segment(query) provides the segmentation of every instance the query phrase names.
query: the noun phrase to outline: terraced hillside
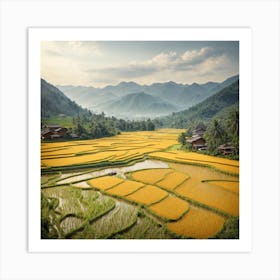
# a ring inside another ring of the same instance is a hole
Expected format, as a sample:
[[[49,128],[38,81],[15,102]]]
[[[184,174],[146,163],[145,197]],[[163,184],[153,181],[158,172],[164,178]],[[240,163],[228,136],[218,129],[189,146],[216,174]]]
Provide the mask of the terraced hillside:
[[[92,140],[50,143],[41,143],[41,166],[42,172],[41,183],[42,205],[42,238],[102,239],[106,238],[137,239],[212,238],[238,238],[239,196],[239,161],[176,150],[177,137],[181,130],[167,129],[150,132],[144,132],[124,133],[115,137]]]

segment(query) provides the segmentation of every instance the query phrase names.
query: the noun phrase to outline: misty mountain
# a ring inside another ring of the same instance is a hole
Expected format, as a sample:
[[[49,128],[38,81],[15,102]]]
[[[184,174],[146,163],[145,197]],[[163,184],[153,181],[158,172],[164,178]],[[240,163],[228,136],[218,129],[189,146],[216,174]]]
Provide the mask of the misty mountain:
[[[41,116],[42,118],[49,117],[60,114],[64,114],[70,116],[74,116],[78,114],[86,111],[86,110],[82,108],[74,102],[72,101],[66,96],[57,88],[45,81],[45,80],[41,79]]]
[[[116,101],[108,102],[103,108],[104,112],[109,115],[113,115],[117,117],[129,118],[133,118],[154,117],[166,115],[177,110],[177,108],[170,104],[164,101],[159,98],[154,97],[143,92],[128,94],[122,97]]]
[[[154,83],[150,85],[140,85],[134,82],[122,82],[115,86],[110,85],[103,88],[76,86],[56,86],[67,96],[79,104],[95,112],[101,112],[103,111],[108,114],[120,113],[118,104],[123,104],[123,112],[126,108],[124,104],[122,98],[128,95],[142,92],[159,100],[150,105],[142,115],[147,113],[146,117],[152,117],[158,114],[170,114],[168,113],[187,109],[201,102],[240,78],[238,75],[231,77],[221,83],[211,82],[203,84],[194,83],[189,85],[187,84],[178,84],[172,81],[164,83]],[[156,109],[155,114],[150,114],[147,112],[152,111],[153,106]],[[112,107],[117,105],[118,109]],[[131,115],[128,111],[126,115]]]
[[[223,118],[229,111],[234,109],[237,110],[239,109],[239,80],[234,82],[217,93],[211,96],[202,102],[186,110],[175,113],[169,116],[158,119],[157,122],[163,126],[170,127],[185,128],[192,123],[201,121],[205,122],[209,121],[214,118]]]

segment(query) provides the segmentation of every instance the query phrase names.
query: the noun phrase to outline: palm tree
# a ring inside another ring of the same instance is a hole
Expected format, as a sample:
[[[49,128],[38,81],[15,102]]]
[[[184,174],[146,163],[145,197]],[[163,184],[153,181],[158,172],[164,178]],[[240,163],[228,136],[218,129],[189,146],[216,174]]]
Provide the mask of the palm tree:
[[[225,142],[227,137],[226,132],[221,125],[219,121],[215,119],[207,128],[206,133],[205,131],[204,137],[207,143],[208,148],[210,152],[214,152],[217,151],[218,146],[224,143]]]
[[[236,149],[236,153],[239,154],[239,111],[237,110],[232,112],[231,112],[228,119],[227,124],[229,136],[230,136],[232,145],[234,145]]]
[[[224,139],[225,133],[224,129],[222,127],[218,121],[218,120],[215,119],[213,123],[212,134],[212,135],[215,139],[220,140]]]
[[[236,136],[239,136],[239,111],[232,111],[229,116],[228,121],[228,131],[232,134]]]

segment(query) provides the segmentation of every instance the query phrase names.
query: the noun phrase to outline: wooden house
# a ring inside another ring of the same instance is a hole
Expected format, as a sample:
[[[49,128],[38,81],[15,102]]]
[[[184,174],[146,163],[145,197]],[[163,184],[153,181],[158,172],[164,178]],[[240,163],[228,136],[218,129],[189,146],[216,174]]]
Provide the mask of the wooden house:
[[[41,132],[41,139],[52,139],[63,138],[67,133],[67,128],[62,127],[58,125],[45,125],[44,124],[43,129]]]
[[[194,136],[193,136],[188,139],[187,138],[187,142],[191,144],[192,145],[192,149],[195,150],[202,149],[206,149],[207,145],[206,146],[206,141],[204,140],[202,136],[196,135]]]
[[[229,143],[227,143],[220,145],[218,148],[219,153],[220,153],[224,155],[230,155],[234,153],[236,149],[236,148]]]

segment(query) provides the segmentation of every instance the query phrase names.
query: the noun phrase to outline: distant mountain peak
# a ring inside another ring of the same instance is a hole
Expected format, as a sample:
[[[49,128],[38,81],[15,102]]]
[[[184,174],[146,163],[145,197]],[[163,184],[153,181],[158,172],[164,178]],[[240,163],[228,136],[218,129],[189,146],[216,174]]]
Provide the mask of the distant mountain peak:
[[[197,83],[195,82],[190,85],[192,86],[201,86]]]
[[[141,108],[143,109],[142,115],[146,117],[148,110],[148,104],[153,104],[153,106],[149,106],[149,109],[153,108],[155,112],[160,110],[160,114],[174,112],[187,109],[201,102],[219,91],[238,79],[238,75],[229,78],[222,82],[209,82],[202,84],[197,83],[187,84],[177,83],[173,81],[159,82],[148,85],[141,85],[133,81],[122,81],[116,85],[109,85],[102,88],[84,87],[79,88],[66,86],[59,86],[58,88],[71,99],[75,101],[79,104],[96,112],[100,112],[104,111],[110,115],[121,113],[125,114],[125,108],[134,108],[133,110],[138,111],[140,116],[140,103],[147,104]],[[129,113],[127,112],[128,118],[133,118],[133,113]],[[161,105],[154,105],[159,101]],[[126,105],[125,102],[132,102]],[[138,102],[138,106],[133,106]],[[113,107],[118,105],[118,109]]]
[[[173,85],[177,85],[178,84],[173,81],[170,81],[165,84]]]
[[[117,86],[138,86],[138,84],[132,81],[127,81],[129,82],[125,81],[120,82]]]

